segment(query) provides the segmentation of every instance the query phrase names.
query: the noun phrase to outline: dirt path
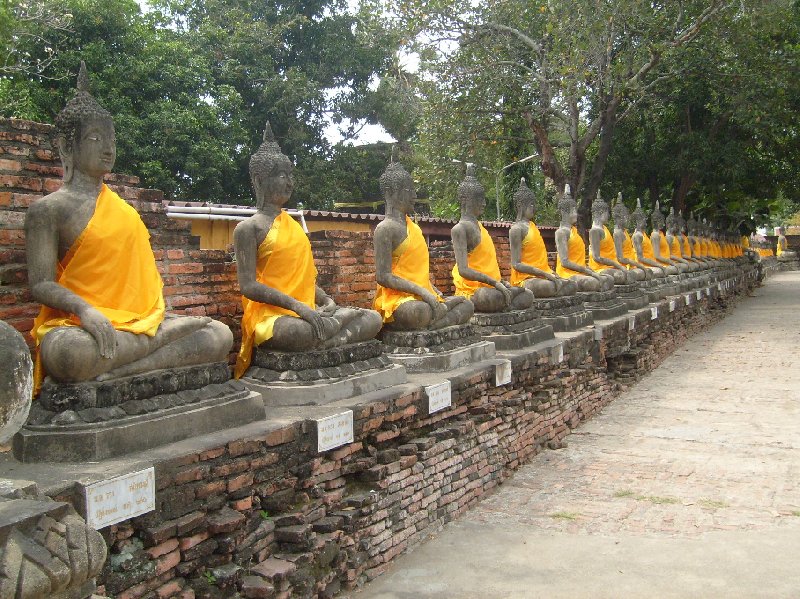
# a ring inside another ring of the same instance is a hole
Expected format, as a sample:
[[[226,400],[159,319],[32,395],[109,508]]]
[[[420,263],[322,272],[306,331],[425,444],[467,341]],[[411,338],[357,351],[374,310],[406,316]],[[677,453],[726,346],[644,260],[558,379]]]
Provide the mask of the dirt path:
[[[487,499],[409,555],[399,558],[388,573],[352,596],[356,599],[590,597],[800,597],[800,272],[778,274],[714,328],[691,339],[656,370],[569,437],[567,449],[542,453]]]

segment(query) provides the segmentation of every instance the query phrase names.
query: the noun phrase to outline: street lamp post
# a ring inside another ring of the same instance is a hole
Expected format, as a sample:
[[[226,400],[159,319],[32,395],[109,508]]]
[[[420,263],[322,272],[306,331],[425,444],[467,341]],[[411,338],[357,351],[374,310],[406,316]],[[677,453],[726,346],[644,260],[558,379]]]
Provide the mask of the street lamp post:
[[[496,198],[496,206],[497,220],[500,221],[500,191],[499,180],[500,176],[504,171],[512,166],[529,161],[539,156],[538,154],[533,154],[508,164],[502,167],[497,171],[495,176]]]

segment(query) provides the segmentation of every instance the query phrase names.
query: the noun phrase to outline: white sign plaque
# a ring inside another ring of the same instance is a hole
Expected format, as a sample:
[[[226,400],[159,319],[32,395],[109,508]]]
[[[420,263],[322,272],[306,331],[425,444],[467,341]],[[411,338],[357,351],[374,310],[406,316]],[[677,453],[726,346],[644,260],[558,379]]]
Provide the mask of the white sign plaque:
[[[428,413],[432,414],[451,406],[451,384],[449,380],[432,385],[425,386],[424,389],[428,399]]]
[[[697,300],[701,300],[702,296],[702,292],[699,290],[697,290],[696,293],[696,298]]]
[[[721,292],[723,288],[722,283],[718,283],[717,287],[719,292]]]
[[[632,332],[635,328],[635,316],[629,316],[628,319],[628,330]]]
[[[348,410],[341,413],[319,419],[315,419],[317,429],[318,449],[318,454],[346,444],[352,443],[354,439],[353,424],[353,414],[352,410]]]
[[[154,510],[155,506],[155,483],[154,468],[150,467],[144,470],[133,472],[88,485],[84,487],[87,524],[97,530]]]
[[[512,373],[512,366],[510,360],[504,360],[495,366],[495,383],[497,387],[511,383]]]
[[[672,312],[675,310],[676,306],[676,300],[672,299],[670,299],[669,302],[669,311]]]
[[[658,315],[658,307],[653,305],[650,309],[651,315],[651,320],[653,320],[657,319]]]
[[[563,362],[564,358],[564,354],[563,343],[559,343],[559,344],[553,347],[551,353],[551,358],[554,363],[559,363]]]
[[[692,302],[692,294],[687,294],[683,297],[685,297],[685,301],[687,306],[691,304]]]
[[[708,287],[705,289],[705,293],[707,297],[710,297],[711,293],[711,291],[710,287]]]

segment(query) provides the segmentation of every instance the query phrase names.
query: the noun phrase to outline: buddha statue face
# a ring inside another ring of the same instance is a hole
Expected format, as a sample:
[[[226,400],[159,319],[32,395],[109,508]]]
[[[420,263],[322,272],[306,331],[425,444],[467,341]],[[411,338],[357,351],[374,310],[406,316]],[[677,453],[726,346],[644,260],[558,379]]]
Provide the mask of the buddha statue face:
[[[413,180],[411,176],[403,167],[400,163],[391,163],[381,176],[379,181],[386,205],[387,211],[393,208],[405,214],[413,213],[416,199],[416,195]]]
[[[483,214],[486,205],[485,192],[483,187],[475,176],[475,168],[473,164],[468,164],[466,175],[464,179],[458,188],[458,197],[462,214],[478,218]]]
[[[574,226],[577,222],[577,205],[572,196],[570,186],[567,184],[563,195],[558,204],[558,209],[561,216],[561,222],[570,226]]]
[[[610,217],[609,206],[601,197],[599,190],[597,196],[592,205],[592,217],[595,222],[602,224],[607,223]]]
[[[290,160],[281,150],[274,137],[268,122],[264,132],[264,141],[250,160],[250,171],[251,181],[256,199],[256,206],[260,209],[267,205],[282,207],[287,203],[291,196],[294,187],[293,166]]]
[[[534,194],[527,185],[525,179],[522,178],[519,186],[513,197],[513,199],[517,214],[517,220],[533,221],[536,214],[536,199]]]
[[[64,161],[71,163],[73,169],[95,179],[99,179],[112,171],[116,156],[115,128],[112,119],[98,117],[91,117],[86,119],[76,128],[75,135],[71,147],[65,144],[61,151]]]

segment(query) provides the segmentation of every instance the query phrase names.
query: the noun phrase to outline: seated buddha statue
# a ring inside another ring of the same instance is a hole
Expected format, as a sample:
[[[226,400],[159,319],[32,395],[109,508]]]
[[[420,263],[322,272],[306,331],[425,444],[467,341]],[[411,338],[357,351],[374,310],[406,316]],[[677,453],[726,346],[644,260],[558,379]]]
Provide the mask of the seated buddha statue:
[[[381,315],[384,327],[396,330],[429,330],[468,323],[474,311],[471,301],[464,297],[457,296],[446,298],[432,284],[430,279],[428,246],[420,228],[408,215],[413,212],[416,198],[412,176],[397,162],[390,164],[380,178],[380,187],[385,199],[386,218],[377,225],[374,234],[376,277],[378,285],[374,303],[375,310]]]
[[[654,260],[663,265],[667,275],[672,275],[679,274],[680,270],[670,258],[670,252],[668,243],[664,232],[665,220],[664,215],[661,213],[658,199],[651,214],[651,220],[652,230],[650,235],[650,239]]]
[[[683,258],[695,264],[698,270],[705,268],[705,264],[699,257],[695,255],[693,248],[693,243],[691,237],[691,219],[687,220],[680,212],[677,216],[678,222],[678,229],[679,233],[681,254]]]
[[[679,221],[673,207],[671,207],[666,220],[666,237],[670,260],[676,265],[681,272],[693,272],[697,270],[697,266],[683,257],[682,248],[682,241],[679,230]]]
[[[102,182],[105,175],[111,172],[117,155],[113,117],[89,94],[86,67],[81,63],[77,92],[56,118],[57,144],[63,167],[62,187],[32,204],[25,220],[27,264],[31,296],[42,305],[31,332],[36,345],[35,390],[39,388],[45,375],[57,382],[73,383],[94,380],[106,380],[160,369],[226,361],[234,338],[226,325],[206,317],[181,317],[166,314],[161,279],[149,241],[150,235],[135,209]]]
[[[238,280],[243,297],[242,342],[234,373],[237,378],[245,373],[251,361],[254,345],[278,351],[295,352],[334,347],[374,339],[383,324],[380,315],[373,310],[339,307],[316,283],[317,273],[308,237],[303,229],[283,208],[290,199],[294,184],[292,163],[281,150],[268,123],[265,128],[263,143],[250,160],[249,170],[256,203],[256,213],[236,226],[234,236]]]
[[[592,204],[592,226],[589,232],[589,260],[588,264],[591,269],[603,275],[612,275],[615,284],[624,284],[635,281],[634,275],[630,275],[627,268],[617,261],[617,257],[614,239],[606,224],[611,216],[608,204],[604,201],[599,192]]]
[[[778,237],[776,245],[776,255],[780,261],[788,261],[797,259],[797,252],[793,250],[788,249],[787,240],[785,236],[785,232],[783,227],[778,227],[776,230]]]
[[[707,247],[704,241],[702,233],[702,224],[696,220],[692,214],[690,218],[687,224],[688,235],[693,259],[694,259],[704,268],[708,268],[711,266],[710,259],[707,254]]]
[[[575,283],[580,291],[587,292],[605,291],[613,288],[614,282],[613,276],[596,272],[586,265],[586,246],[575,225],[577,221],[577,205],[571,194],[571,190],[568,185],[558,205],[561,218],[560,225],[555,234],[557,253],[557,259],[556,272],[560,277],[569,279]]]
[[[517,217],[509,232],[509,238],[511,258],[511,274],[510,281],[512,285],[529,289],[536,298],[548,298],[560,296],[574,295],[578,289],[574,281],[562,278],[554,273],[548,261],[547,251],[541,234],[534,221],[536,210],[536,199],[523,177],[514,196]]]
[[[630,214],[622,199],[621,191],[612,207],[612,213],[614,220],[614,229],[613,236],[616,261],[626,267],[629,271],[634,280],[639,281],[652,278],[652,273],[646,266],[636,261],[636,256],[631,237],[627,229],[630,221]]]
[[[494,243],[490,235],[478,220],[483,213],[486,204],[484,188],[474,175],[474,165],[468,164],[465,178],[459,186],[458,195],[461,210],[460,219],[451,231],[451,235],[456,263],[452,270],[452,274],[455,286],[455,294],[472,300],[476,312],[499,312],[526,309],[532,306],[534,295],[526,288],[513,286],[508,282],[502,280]]]
[[[636,262],[643,265],[649,269],[654,278],[663,278],[667,275],[666,266],[656,260],[654,254],[650,237],[646,234],[647,216],[641,205],[641,200],[637,197],[637,206],[632,215],[635,225],[635,229],[631,238],[636,257]]]

